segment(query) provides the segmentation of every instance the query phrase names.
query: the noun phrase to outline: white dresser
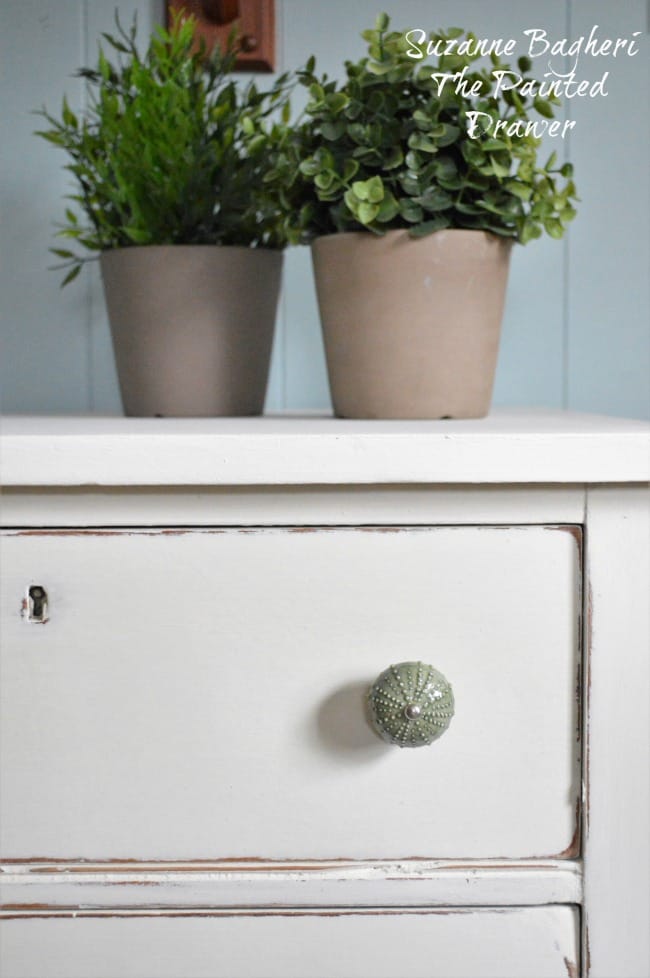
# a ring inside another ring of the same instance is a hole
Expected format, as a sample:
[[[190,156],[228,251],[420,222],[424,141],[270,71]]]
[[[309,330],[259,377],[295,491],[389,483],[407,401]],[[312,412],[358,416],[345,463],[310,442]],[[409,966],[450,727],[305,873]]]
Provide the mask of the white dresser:
[[[485,421],[367,422],[289,418],[210,420],[6,418],[2,434],[0,829],[1,883],[0,976],[8,978],[649,978],[649,761],[650,425],[556,412],[497,412]],[[420,661],[443,673],[452,688],[456,711],[447,730],[431,745],[403,749],[382,741],[370,725],[367,689],[389,665]]]

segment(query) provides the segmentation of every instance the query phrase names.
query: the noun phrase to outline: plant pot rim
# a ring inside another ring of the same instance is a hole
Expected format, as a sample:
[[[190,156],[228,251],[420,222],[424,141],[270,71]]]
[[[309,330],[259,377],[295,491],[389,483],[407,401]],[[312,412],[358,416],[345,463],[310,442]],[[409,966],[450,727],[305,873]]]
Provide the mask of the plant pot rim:
[[[464,235],[476,236],[483,235],[491,239],[512,246],[517,239],[499,235],[487,230],[481,229],[459,228],[445,228],[434,231],[421,237],[410,237],[408,228],[399,228],[391,229],[380,235],[376,234],[372,231],[362,230],[335,232],[316,236],[310,244],[314,244],[320,241],[346,238],[350,239],[354,238],[363,239],[381,240],[390,237],[403,236],[414,242],[423,241],[444,235],[452,234],[453,236]]]
[[[102,249],[99,255],[104,256],[114,253],[139,252],[167,249],[193,249],[202,250],[211,249],[221,251],[236,251],[250,253],[257,252],[265,254],[283,254],[286,248],[275,248],[259,246],[231,245],[219,244],[177,243],[153,244],[142,245],[126,245],[118,247]]]

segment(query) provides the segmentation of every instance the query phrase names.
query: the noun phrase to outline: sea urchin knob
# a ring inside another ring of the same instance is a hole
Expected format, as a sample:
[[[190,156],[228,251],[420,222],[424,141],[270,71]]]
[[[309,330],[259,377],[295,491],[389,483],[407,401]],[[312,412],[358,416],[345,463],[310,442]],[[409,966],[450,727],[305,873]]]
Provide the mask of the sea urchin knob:
[[[401,747],[416,747],[428,745],[441,736],[448,727],[454,714],[454,699],[451,686],[444,676],[432,666],[421,662],[403,662],[391,666],[381,673],[368,692],[368,703],[373,726],[383,740]]]

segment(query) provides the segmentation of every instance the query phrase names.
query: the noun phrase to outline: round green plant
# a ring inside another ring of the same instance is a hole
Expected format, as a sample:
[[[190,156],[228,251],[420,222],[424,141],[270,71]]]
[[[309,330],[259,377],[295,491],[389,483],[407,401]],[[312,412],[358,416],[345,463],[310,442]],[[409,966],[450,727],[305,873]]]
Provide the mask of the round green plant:
[[[447,227],[483,230],[524,243],[546,232],[558,239],[573,216],[576,194],[571,163],[558,164],[555,152],[542,167],[537,163],[540,141],[526,124],[534,115],[552,119],[558,98],[525,97],[512,88],[495,94],[493,70],[511,70],[495,55],[490,55],[491,65],[481,64],[477,43],[462,45],[463,53],[442,53],[435,62],[425,61],[426,43],[416,45],[406,34],[388,30],[389,16],[380,14],[373,29],[362,33],[368,44],[368,55],[357,62],[346,61],[344,82],[317,76],[313,57],[298,75],[311,96],[306,108],[308,118],[297,131],[293,147],[303,187],[299,220],[304,238],[343,231],[366,230],[380,234],[392,229],[409,229],[411,236],[422,236]],[[443,43],[453,39],[477,42],[474,34],[455,28],[428,36],[432,51],[459,47]],[[528,58],[519,58],[517,69],[526,82],[532,64]],[[439,75],[460,73],[465,84],[441,83]],[[477,131],[476,118],[484,125]]]
[[[217,47],[208,58],[204,47],[195,43],[195,20],[177,18],[169,29],[160,27],[152,34],[146,52],[140,56],[136,42],[136,21],[127,32],[116,17],[117,34],[103,34],[111,59],[100,44],[97,67],[79,69],[77,74],[88,82],[87,108],[75,115],[64,96],[60,117],[41,110],[50,127],[37,133],[67,153],[76,188],[58,235],[84,250],[51,249],[63,262],[65,284],[78,275],[83,263],[104,250],[139,245],[182,244],[210,244],[278,248],[286,246],[293,233],[283,185],[283,156],[289,131],[288,75],[281,76],[268,91],[260,91],[252,82],[240,88],[229,74],[235,58],[234,39],[223,54]]]

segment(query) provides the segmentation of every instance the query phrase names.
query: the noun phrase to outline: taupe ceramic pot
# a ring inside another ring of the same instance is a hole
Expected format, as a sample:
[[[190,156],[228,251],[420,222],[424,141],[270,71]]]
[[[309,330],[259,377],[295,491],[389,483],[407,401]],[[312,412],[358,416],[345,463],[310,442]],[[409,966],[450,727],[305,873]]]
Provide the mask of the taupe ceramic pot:
[[[511,250],[510,242],[485,232],[459,229],[439,231],[420,239],[409,238],[407,231],[392,231],[381,237],[363,231],[319,237],[311,247],[334,411],[337,416],[351,418],[457,418],[484,417],[490,408]]]
[[[230,246],[190,245],[128,247],[105,252],[101,257],[101,268],[124,411],[129,416],[233,416],[259,414],[263,411],[282,267],[282,251]]]

